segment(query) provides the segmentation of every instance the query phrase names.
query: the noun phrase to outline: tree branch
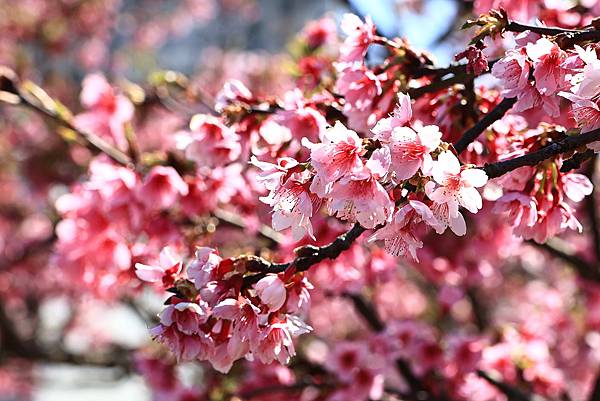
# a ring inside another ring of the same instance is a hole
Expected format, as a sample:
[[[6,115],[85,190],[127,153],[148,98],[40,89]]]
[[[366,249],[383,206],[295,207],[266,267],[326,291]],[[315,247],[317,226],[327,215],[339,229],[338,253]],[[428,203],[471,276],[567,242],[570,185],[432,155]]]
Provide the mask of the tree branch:
[[[509,401],[531,401],[531,397],[520,390],[501,381],[495,379],[482,370],[477,371],[478,376],[482,378],[491,384],[502,392],[506,396]]]
[[[581,134],[570,136],[560,141],[555,142],[534,152],[518,157],[511,159],[490,164],[486,164],[483,168],[489,178],[496,178],[518,168],[526,166],[534,166],[543,161],[564,153],[571,151],[593,142],[600,140],[600,128],[596,130]]]
[[[352,244],[366,229],[362,227],[359,223],[355,223],[353,227],[345,233],[338,236],[335,240],[328,244],[320,247],[309,245],[296,249],[297,257],[290,262],[284,263],[271,263],[262,258],[243,256],[239,259],[246,259],[247,270],[260,272],[254,275],[245,277],[244,281],[246,285],[250,285],[258,281],[269,273],[280,273],[285,271],[290,268],[294,268],[299,272],[308,270],[312,266],[326,259],[335,259],[344,251],[350,248]]]
[[[594,157],[595,153],[593,150],[589,149],[584,152],[577,153],[568,160],[564,161],[559,172],[566,173],[572,170],[577,169],[581,167],[582,163],[591,158]]]
[[[50,104],[57,106],[56,102],[52,99],[40,88],[33,85],[30,91],[24,90],[15,73],[6,67],[0,66],[0,101],[6,101],[10,98],[10,103],[16,105],[21,104],[50,118],[59,124],[77,133],[85,142],[87,147],[92,150],[104,153],[118,163],[129,167],[133,167],[133,162],[126,154],[95,134],[81,130],[74,126],[73,122],[57,111],[56,107],[50,109]],[[36,92],[34,96],[33,92],[34,88]]]
[[[487,114],[472,127],[466,131],[458,141],[453,145],[457,152],[459,154],[466,150],[469,144],[476,140],[478,136],[496,121],[502,118],[507,111],[516,103],[517,97],[512,98],[505,98],[498,104]]]
[[[407,382],[412,392],[404,397],[417,400],[446,401],[452,401],[446,397],[439,395],[432,395],[425,385],[413,372],[408,362],[403,359],[399,358],[396,361],[396,368],[401,375]],[[343,293],[344,297],[349,299],[358,313],[362,316],[373,331],[379,333],[385,330],[385,326],[374,307],[370,304],[361,296],[357,294],[347,293]]]
[[[549,243],[543,243],[541,244],[531,240],[528,243],[545,251],[557,258],[561,259],[572,266],[579,274],[583,278],[591,281],[600,282],[600,271],[591,264],[575,255],[569,254],[560,249],[557,248]]]
[[[531,25],[521,23],[514,21],[510,21],[506,27],[505,30],[519,33],[529,31],[543,35],[554,36],[564,34],[581,34],[587,32],[584,30],[578,30],[568,29],[557,27],[551,27]]]

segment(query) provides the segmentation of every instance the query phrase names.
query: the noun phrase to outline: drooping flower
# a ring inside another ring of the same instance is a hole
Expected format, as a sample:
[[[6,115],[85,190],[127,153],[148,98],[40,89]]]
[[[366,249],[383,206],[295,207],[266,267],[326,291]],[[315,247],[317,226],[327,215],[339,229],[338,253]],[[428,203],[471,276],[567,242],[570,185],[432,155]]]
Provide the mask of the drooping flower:
[[[535,85],[540,94],[545,95],[553,95],[565,85],[566,72],[562,65],[566,58],[566,53],[559,48],[557,44],[545,38],[541,38],[534,43],[527,44],[526,48],[526,52],[529,57],[534,63],[534,70],[533,74],[535,78]]]
[[[412,118],[412,109],[410,96],[401,92],[397,94],[398,99],[398,103],[394,109],[394,111],[390,117],[380,119],[371,130],[374,134],[374,138],[384,143],[390,142],[392,133],[396,128],[406,126]]]
[[[461,168],[459,161],[450,151],[444,151],[439,155],[437,160],[433,162],[432,173],[434,181],[430,181],[425,185],[426,194],[434,203],[431,208],[440,223],[440,227],[450,227],[456,235],[464,235],[466,231],[465,221],[459,210],[459,206],[463,206],[472,213],[476,213],[482,206],[482,198],[476,188],[485,185],[487,181],[487,176],[483,170],[470,168]]]
[[[200,334],[202,331],[200,326],[206,322],[210,316],[210,310],[208,304],[201,300],[197,303],[191,302],[181,302],[167,306],[160,314],[160,323],[165,326],[175,325],[179,331],[187,335]]]
[[[492,75],[500,80],[503,90],[503,94],[507,97],[513,97],[518,96],[520,91],[524,90],[529,84],[530,65],[528,61],[525,53],[519,50],[508,50],[503,58],[497,61],[492,68]]]
[[[455,55],[455,62],[465,58],[467,59],[467,72],[471,73],[475,75],[480,75],[484,72],[488,70],[488,62],[486,57],[483,53],[482,49],[478,48],[477,46],[471,45],[466,50]]]
[[[330,195],[331,199],[330,211],[345,220],[356,221],[366,228],[371,229],[390,220],[394,205],[389,195],[379,181],[387,174],[391,162],[389,149],[382,148],[374,151],[362,172],[345,177],[333,185]]]
[[[577,124],[581,129],[581,133],[589,132],[600,128],[600,60],[598,60],[595,49],[591,47],[585,50],[578,46],[575,46],[579,57],[585,64],[582,72],[575,75],[571,80],[572,84],[570,92],[560,92],[559,94],[572,102],[572,110],[573,116]],[[600,151],[600,142],[593,142],[587,146],[596,151]]]
[[[338,75],[335,87],[336,92],[345,97],[345,101],[344,112],[348,115],[357,112],[363,112],[368,111],[373,103],[374,99],[382,93],[382,89],[380,79],[369,69],[365,65],[356,63],[339,63],[335,66],[338,71]]]
[[[216,253],[215,249],[207,247],[200,247],[196,249],[194,261],[187,267],[187,276],[194,281],[195,286],[199,289],[207,285],[211,281],[216,280],[216,270],[223,259]]]
[[[459,205],[464,207],[472,213],[476,213],[482,206],[482,199],[480,194],[475,188],[481,187],[485,185],[487,181],[487,176],[483,170],[470,168],[461,168],[459,161],[450,151],[445,151],[438,155],[437,160],[433,162],[432,175],[437,187],[430,181],[427,185],[429,190],[427,194],[430,199],[439,204],[447,203],[451,214],[455,215],[458,210]]]
[[[391,221],[384,227],[378,230],[368,241],[384,240],[386,251],[392,255],[397,256],[402,256],[410,254],[413,259],[418,262],[416,250],[422,248],[423,243],[414,235],[418,224],[423,222],[439,230],[439,223],[430,208],[422,202],[415,200],[409,200],[406,204],[397,211]]]

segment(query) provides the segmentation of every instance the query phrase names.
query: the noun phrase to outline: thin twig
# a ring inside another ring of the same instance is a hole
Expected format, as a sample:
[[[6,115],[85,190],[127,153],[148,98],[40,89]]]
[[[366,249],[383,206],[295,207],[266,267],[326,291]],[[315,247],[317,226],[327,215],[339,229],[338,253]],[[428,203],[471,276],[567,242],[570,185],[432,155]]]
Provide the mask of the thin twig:
[[[56,102],[38,87],[39,93],[35,96],[29,91],[24,90],[21,85],[16,74],[11,70],[5,67],[0,66],[0,91],[11,95],[16,98],[13,104],[21,104],[50,118],[59,124],[77,133],[85,142],[87,147],[92,150],[104,153],[119,164],[131,167],[133,166],[132,160],[123,152],[93,133],[81,130],[74,126],[73,122],[60,113],[55,109],[51,109],[45,102],[40,100],[40,96],[54,104]]]

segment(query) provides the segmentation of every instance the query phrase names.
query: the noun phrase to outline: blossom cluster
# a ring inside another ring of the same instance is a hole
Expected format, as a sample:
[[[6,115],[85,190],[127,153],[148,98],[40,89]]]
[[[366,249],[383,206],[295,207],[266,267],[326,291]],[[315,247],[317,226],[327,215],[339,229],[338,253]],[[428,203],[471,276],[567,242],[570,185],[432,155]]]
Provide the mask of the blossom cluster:
[[[245,283],[243,277],[246,272],[244,264],[240,259],[223,259],[211,248],[198,248],[192,261],[183,270],[183,262],[167,247],[161,251],[157,265],[136,264],[136,274],[141,280],[151,283],[156,283],[164,289],[176,293],[165,302],[167,306],[160,313],[160,324],[150,330],[154,338],[163,343],[182,361],[198,360],[210,362],[214,368],[222,372],[228,372],[234,361],[244,357],[251,360],[255,358],[266,364],[275,360],[285,364],[296,354],[292,338],[311,331],[299,316],[308,308],[310,283],[304,278],[297,276],[269,274],[252,284]]]
[[[385,240],[387,250],[395,256],[409,254],[416,260],[416,249],[423,245],[415,236],[417,226],[422,222],[441,234],[449,227],[457,236],[466,234],[466,223],[459,208],[463,207],[475,214],[482,206],[482,199],[476,188],[481,187],[487,182],[487,176],[482,170],[461,166],[455,155],[449,150],[443,150],[440,129],[435,126],[423,126],[417,122],[410,124],[412,112],[409,96],[400,94],[401,102],[390,117],[381,119],[372,130],[372,138],[380,147],[370,151],[356,132],[349,129],[339,122],[325,131],[318,144],[303,139],[303,145],[310,150],[310,162],[301,163],[292,158],[280,158],[277,164],[262,162],[255,158],[253,162],[261,171],[259,178],[270,193],[262,200],[273,208],[273,226],[277,231],[291,227],[297,241],[307,234],[314,238],[311,219],[322,205],[326,205],[328,213],[346,221],[355,222],[368,229],[378,229],[372,239]],[[402,201],[401,189],[414,178],[418,180],[423,192],[420,197]]]

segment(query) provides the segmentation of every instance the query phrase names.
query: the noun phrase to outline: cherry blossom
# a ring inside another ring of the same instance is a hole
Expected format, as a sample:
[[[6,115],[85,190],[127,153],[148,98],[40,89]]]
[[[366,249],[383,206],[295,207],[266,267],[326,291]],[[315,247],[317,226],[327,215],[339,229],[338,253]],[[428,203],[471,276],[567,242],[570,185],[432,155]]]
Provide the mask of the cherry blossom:
[[[461,167],[457,158],[449,151],[444,151],[438,155],[437,160],[433,162],[431,173],[434,181],[429,181],[426,186],[427,196],[434,201],[436,214],[446,226],[450,226],[457,235],[464,235],[464,223],[459,210],[460,205],[475,214],[482,206],[482,198],[476,188],[484,186],[488,178],[483,170]]]
[[[341,28],[345,35],[347,36],[340,50],[341,56],[341,60],[347,62],[354,62],[362,60],[366,53],[368,47],[373,41],[375,33],[375,27],[370,17],[366,17],[365,22],[361,21],[359,17],[353,14],[344,14],[341,24]]]
[[[393,203],[384,187],[377,181],[386,175],[391,162],[389,150],[385,148],[374,151],[370,159],[365,163],[364,170],[344,178],[334,184],[330,194],[332,201],[329,207],[332,213],[336,213],[342,219],[359,222],[364,228],[373,228],[388,221],[391,217],[393,209]]]

